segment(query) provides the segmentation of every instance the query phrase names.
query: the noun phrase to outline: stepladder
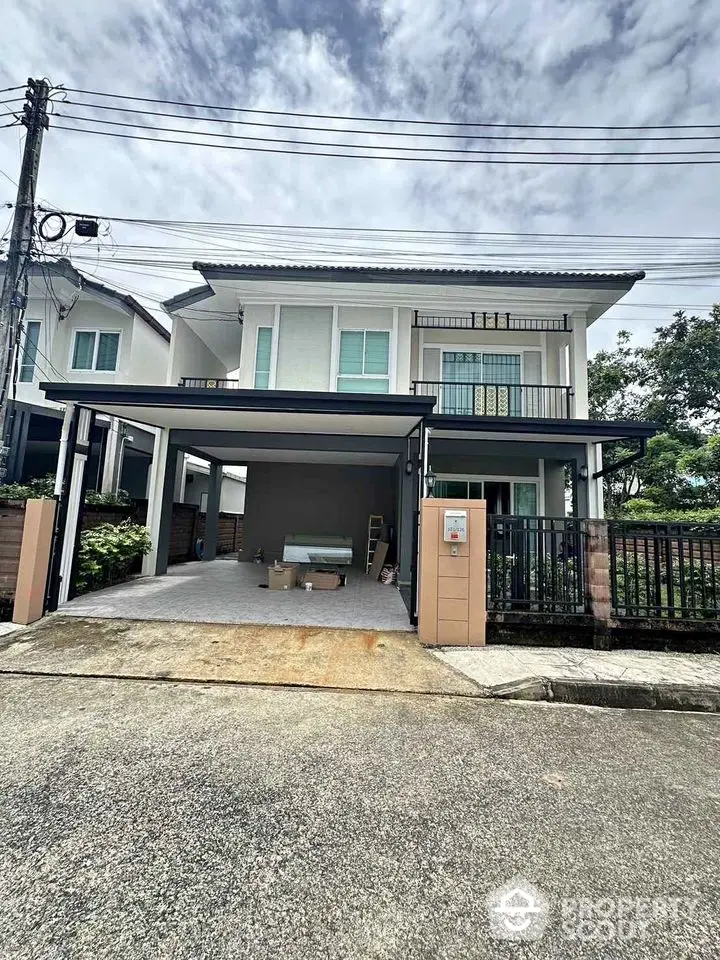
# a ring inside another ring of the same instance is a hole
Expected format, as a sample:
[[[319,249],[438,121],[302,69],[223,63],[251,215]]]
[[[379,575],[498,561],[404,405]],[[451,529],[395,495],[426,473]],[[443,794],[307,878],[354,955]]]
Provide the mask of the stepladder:
[[[368,531],[366,557],[366,573],[370,572],[378,541],[383,528],[384,519],[384,515],[370,515],[368,522]]]

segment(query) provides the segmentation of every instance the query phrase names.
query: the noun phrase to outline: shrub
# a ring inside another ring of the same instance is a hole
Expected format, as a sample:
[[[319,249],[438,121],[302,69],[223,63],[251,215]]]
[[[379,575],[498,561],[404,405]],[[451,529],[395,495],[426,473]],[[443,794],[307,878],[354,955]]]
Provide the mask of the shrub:
[[[93,489],[86,492],[85,503],[96,505],[123,506],[129,506],[131,502],[129,494],[123,490],[118,490],[117,494],[109,493],[99,493]]]
[[[79,594],[90,592],[126,579],[134,562],[150,551],[152,545],[149,533],[145,527],[127,520],[117,525],[107,523],[82,532],[80,540],[78,575],[76,587]]]
[[[51,498],[54,496],[54,490],[55,478],[53,474],[49,474],[44,477],[33,479],[24,484],[8,484],[0,485],[0,500],[21,500]]]

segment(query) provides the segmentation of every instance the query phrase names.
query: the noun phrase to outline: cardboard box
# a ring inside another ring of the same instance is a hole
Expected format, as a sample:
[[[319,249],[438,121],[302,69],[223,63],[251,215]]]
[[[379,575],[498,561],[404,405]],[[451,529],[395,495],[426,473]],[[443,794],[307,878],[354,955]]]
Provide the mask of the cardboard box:
[[[335,571],[319,570],[310,569],[305,574],[303,578],[303,583],[311,582],[313,586],[313,590],[333,590],[338,588],[341,584],[341,575]]]
[[[268,567],[268,585],[270,590],[284,590],[293,589],[297,583],[297,565],[290,563],[282,563]]]

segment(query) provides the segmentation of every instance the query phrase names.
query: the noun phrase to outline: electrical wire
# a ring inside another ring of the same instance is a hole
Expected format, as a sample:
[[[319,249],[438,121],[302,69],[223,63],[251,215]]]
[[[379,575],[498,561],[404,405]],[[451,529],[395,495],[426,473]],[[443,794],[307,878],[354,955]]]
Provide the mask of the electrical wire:
[[[356,150],[361,149],[392,150],[407,153],[416,153],[419,149],[422,153],[503,156],[514,157],[537,156],[566,157],[645,157],[668,156],[720,156],[720,150],[682,150],[633,152],[627,151],[618,152],[607,151],[493,150],[459,147],[455,148],[411,147],[395,144],[389,146],[360,143],[313,141],[221,133],[163,126],[81,117],[71,113],[57,113],[56,117],[84,122],[88,122],[110,126],[166,133],[177,133],[189,136],[199,136],[277,144],[335,148]],[[85,128],[76,128],[88,133]],[[416,157],[404,159],[422,159]]]
[[[631,141],[650,142],[661,141],[720,140],[720,134],[656,136],[584,137],[483,134],[472,134],[440,133],[393,130],[377,130],[265,122],[254,120],[243,120],[161,111],[145,110],[128,107],[86,103],[74,100],[63,100],[63,104],[89,109],[182,120],[199,121],[205,123],[220,123],[224,125],[243,126],[318,132],[358,134],[410,138],[504,140],[562,142],[590,142],[594,141],[619,143]],[[79,117],[72,115],[74,119],[87,120],[100,119],[93,117]]]
[[[701,124],[629,125],[622,126],[613,125],[534,124],[445,121],[361,116],[333,115],[265,109],[253,109],[156,98],[151,98],[102,92],[78,88],[62,87],[61,89],[70,93],[78,93],[82,95],[185,107],[197,109],[207,109],[216,111],[246,113],[256,115],[269,115],[303,117],[313,119],[325,119],[385,123],[418,124],[436,126],[450,126],[464,128],[476,127],[493,128],[533,129],[611,130],[654,130],[677,129],[720,129],[720,124]]]
[[[141,141],[259,153],[266,153],[331,158],[402,161],[411,162],[470,164],[481,164],[567,166],[618,166],[635,165],[640,166],[707,165],[720,163],[720,159],[714,160],[685,159],[675,160],[650,160],[644,161],[628,160],[600,161],[586,160],[582,161],[574,160],[556,161],[550,160],[482,159],[425,157],[367,154],[350,154],[327,152],[254,147],[234,144],[222,144],[143,136],[138,134],[129,134],[115,133],[108,131],[92,130],[55,124],[54,129],[70,132]]]
[[[291,231],[332,231],[341,234],[352,232],[362,232],[372,235],[379,234],[404,235],[411,234],[423,236],[435,235],[473,237],[499,237],[556,238],[567,239],[580,238],[618,240],[663,240],[720,241],[720,236],[672,235],[600,234],[498,231],[471,231],[440,229],[356,227],[298,224],[276,224],[264,222],[175,220],[121,217],[102,214],[63,210],[59,208],[38,206],[38,211],[45,213],[60,213],[69,217],[95,219],[128,224],[151,225],[190,225],[205,226],[212,229],[227,227],[234,227],[254,229],[279,229]]]

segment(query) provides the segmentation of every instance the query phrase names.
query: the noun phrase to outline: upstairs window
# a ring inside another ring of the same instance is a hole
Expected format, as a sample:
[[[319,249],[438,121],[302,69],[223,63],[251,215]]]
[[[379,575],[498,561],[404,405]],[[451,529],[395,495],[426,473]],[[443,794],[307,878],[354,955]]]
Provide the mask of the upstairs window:
[[[73,370],[108,372],[116,372],[119,350],[120,334],[89,330],[75,331],[71,365]]]
[[[340,334],[339,367],[337,382],[337,391],[342,392],[375,393],[389,393],[389,347],[390,335],[389,331],[360,330],[342,330]]]
[[[38,349],[40,329],[41,325],[40,321],[28,321],[25,325],[25,339],[20,368],[19,377],[20,382],[32,382],[34,378],[36,361]]]
[[[258,389],[269,389],[270,379],[272,344],[272,327],[258,327],[257,332],[255,363],[254,388]]]

